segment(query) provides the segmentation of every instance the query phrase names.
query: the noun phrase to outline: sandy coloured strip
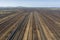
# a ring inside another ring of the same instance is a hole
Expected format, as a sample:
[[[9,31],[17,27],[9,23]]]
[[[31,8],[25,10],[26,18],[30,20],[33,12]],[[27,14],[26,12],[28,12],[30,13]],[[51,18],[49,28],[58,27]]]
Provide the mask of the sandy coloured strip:
[[[28,36],[28,40],[32,40],[32,20],[31,18],[30,25]],[[33,15],[32,11],[31,14],[32,15]],[[32,17],[34,16],[32,16],[30,16]]]
[[[28,38],[28,34],[30,26],[31,16],[33,15],[30,15],[29,18],[30,18],[28,22],[27,27],[24,34],[23,39],[23,40],[27,40]]]

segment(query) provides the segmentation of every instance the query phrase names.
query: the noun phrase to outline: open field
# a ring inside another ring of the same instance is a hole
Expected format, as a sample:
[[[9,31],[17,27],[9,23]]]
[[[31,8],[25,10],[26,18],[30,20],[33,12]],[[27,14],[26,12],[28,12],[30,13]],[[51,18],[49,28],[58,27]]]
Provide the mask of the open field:
[[[27,9],[20,9],[22,10],[18,9],[17,9],[13,11],[9,10],[11,11],[1,11],[0,9],[0,40],[60,40],[60,10],[56,10],[46,9],[41,9],[43,8],[39,9],[38,8],[36,9],[32,8],[34,9],[30,8],[32,9],[28,8],[25,8]]]

